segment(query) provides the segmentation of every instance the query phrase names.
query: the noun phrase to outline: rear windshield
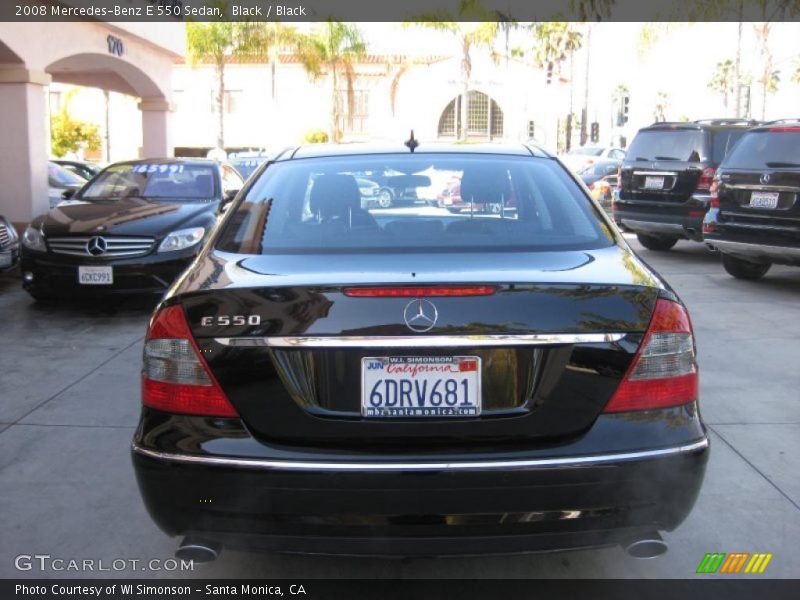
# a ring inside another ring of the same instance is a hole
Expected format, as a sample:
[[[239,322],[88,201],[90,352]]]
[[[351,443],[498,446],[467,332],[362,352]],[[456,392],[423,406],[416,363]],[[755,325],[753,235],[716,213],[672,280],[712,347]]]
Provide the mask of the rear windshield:
[[[674,130],[643,130],[636,135],[629,148],[626,157],[630,160],[700,162],[708,159],[704,131],[691,129],[676,129]]]
[[[81,199],[90,200],[94,198],[110,199],[134,196],[138,197],[180,199],[210,199],[215,196],[214,169],[211,165],[198,165],[175,163],[140,163],[136,164],[122,163],[107,167],[81,194]]]
[[[767,130],[752,131],[743,136],[724,161],[724,167],[742,169],[783,168],[800,168],[800,129],[788,129],[783,131]]]
[[[743,128],[729,130],[722,130],[713,134],[713,142],[712,157],[714,162],[718,164],[722,162],[726,156],[747,130]]]
[[[264,172],[228,218],[216,248],[240,254],[382,251],[438,251],[590,249],[613,245],[613,237],[579,187],[554,160],[523,157],[453,154],[418,155],[402,154],[299,159],[274,164]],[[379,181],[382,187],[407,190],[402,196],[396,195],[388,207],[382,195],[374,196],[364,181]]]

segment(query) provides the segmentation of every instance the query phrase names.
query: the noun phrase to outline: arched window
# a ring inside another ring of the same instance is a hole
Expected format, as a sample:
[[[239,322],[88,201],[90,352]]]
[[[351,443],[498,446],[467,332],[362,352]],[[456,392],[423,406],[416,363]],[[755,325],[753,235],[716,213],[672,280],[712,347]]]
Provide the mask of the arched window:
[[[502,111],[497,103],[484,93],[470,90],[469,95],[467,122],[467,137],[471,139],[491,139],[503,136],[504,117]],[[461,126],[461,106],[463,95],[459,95],[448,104],[442,113],[439,121],[438,132],[439,137],[457,137]]]

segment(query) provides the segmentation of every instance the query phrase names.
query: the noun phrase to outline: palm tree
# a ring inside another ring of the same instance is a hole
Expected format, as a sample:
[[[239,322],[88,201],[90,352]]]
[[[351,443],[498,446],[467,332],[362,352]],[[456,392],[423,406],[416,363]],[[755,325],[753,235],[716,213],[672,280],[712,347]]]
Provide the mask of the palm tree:
[[[250,25],[245,23],[225,22],[188,22],[186,30],[187,45],[186,50],[187,61],[190,66],[200,63],[210,63],[214,65],[216,82],[216,89],[214,99],[214,104],[218,119],[217,124],[216,141],[217,147],[224,148],[224,109],[225,87],[225,67],[232,60],[252,56],[255,50],[253,44]]]
[[[736,77],[736,66],[733,60],[728,59],[717,63],[717,64],[711,79],[708,84],[709,89],[723,96],[723,103],[726,114],[728,111],[730,95],[735,91]]]
[[[537,40],[537,44],[534,51],[534,62],[541,68],[546,69],[547,79],[547,84],[551,84],[554,71],[560,72],[561,64],[582,46],[582,35],[572,22],[542,22],[534,25],[534,34]]]
[[[288,26],[279,21],[262,22],[252,23],[249,28],[251,44],[250,45],[253,52],[261,55],[270,66],[271,76],[270,82],[271,86],[271,98],[275,99],[276,85],[276,64],[279,60],[281,50],[295,44],[299,38],[295,27]]]
[[[492,48],[501,26],[498,21],[478,20],[498,16],[484,9],[477,0],[460,0],[458,8],[458,17],[466,21],[443,20],[454,16],[444,12],[429,13],[421,15],[414,21],[407,22],[406,25],[414,25],[448,33],[457,39],[461,55],[461,65],[463,92],[461,97],[460,126],[457,130],[458,139],[466,141],[468,129],[469,99],[470,84],[472,72],[472,52],[474,48],[479,47]]]
[[[335,21],[328,21],[321,24],[310,34],[297,36],[296,49],[298,57],[309,76],[315,81],[325,73],[330,76],[332,100],[331,106],[330,139],[338,144],[342,138],[341,120],[342,110],[339,83],[339,78],[344,78],[346,85],[347,107],[348,119],[352,118],[354,99],[353,85],[355,77],[354,62],[366,54],[366,45],[357,27],[351,24]]]

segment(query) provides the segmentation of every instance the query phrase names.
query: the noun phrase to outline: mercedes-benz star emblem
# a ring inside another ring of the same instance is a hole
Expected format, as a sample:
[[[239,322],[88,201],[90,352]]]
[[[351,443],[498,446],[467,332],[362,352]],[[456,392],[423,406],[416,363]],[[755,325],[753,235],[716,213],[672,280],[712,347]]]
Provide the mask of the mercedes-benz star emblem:
[[[404,319],[408,328],[415,332],[422,333],[431,330],[436,324],[438,317],[438,311],[434,304],[428,300],[418,299],[414,299],[405,306],[404,313]]]
[[[760,178],[760,182],[763,184],[768,184],[771,178],[770,174],[766,173],[762,174]]]
[[[105,253],[107,249],[107,244],[106,240],[102,237],[97,236],[92,238],[87,242],[86,249],[87,253],[93,256],[99,256]]]

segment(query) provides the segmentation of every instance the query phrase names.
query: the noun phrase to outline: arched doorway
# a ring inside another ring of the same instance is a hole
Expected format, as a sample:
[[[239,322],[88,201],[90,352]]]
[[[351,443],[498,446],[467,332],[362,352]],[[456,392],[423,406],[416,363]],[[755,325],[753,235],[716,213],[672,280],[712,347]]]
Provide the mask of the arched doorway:
[[[494,99],[479,91],[473,90],[468,93],[466,138],[474,140],[490,140],[503,137],[504,125],[504,118],[503,111]],[[443,138],[457,138],[462,128],[461,124],[463,95],[459,95],[448,103],[440,117],[438,127],[438,137]]]

